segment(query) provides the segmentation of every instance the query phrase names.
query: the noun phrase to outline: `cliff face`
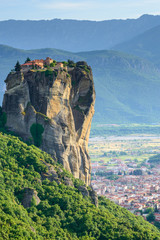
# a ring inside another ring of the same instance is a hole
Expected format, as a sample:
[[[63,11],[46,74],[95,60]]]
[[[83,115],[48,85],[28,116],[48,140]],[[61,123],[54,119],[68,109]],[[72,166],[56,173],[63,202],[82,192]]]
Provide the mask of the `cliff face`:
[[[92,118],[94,113],[95,93],[91,68],[84,62],[78,62],[75,67],[67,67],[59,69],[53,69],[53,71],[34,71],[32,70],[24,72],[10,73],[5,81],[6,83],[6,90],[3,101],[3,111],[5,111],[7,115],[7,126],[10,130],[19,134],[23,139],[31,141],[32,136],[30,131],[32,124],[40,124],[44,128],[40,148],[50,154],[77,178],[84,180],[87,185],[90,184],[90,174],[91,172],[90,159],[88,155],[88,142]]]

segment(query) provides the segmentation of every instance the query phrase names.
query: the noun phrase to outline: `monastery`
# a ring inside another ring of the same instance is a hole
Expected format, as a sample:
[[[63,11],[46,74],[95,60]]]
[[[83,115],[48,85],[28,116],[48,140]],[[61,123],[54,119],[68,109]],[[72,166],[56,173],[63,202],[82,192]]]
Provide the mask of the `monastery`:
[[[37,59],[30,61],[27,62],[21,65],[22,71],[28,71],[28,70],[33,68],[34,67],[38,68],[36,69],[41,69],[45,67],[46,66],[50,66],[51,63],[53,63],[53,59],[52,59],[49,57],[48,56],[45,60],[41,59]],[[60,68],[63,67],[63,63],[59,62],[57,62],[56,65],[56,67]]]

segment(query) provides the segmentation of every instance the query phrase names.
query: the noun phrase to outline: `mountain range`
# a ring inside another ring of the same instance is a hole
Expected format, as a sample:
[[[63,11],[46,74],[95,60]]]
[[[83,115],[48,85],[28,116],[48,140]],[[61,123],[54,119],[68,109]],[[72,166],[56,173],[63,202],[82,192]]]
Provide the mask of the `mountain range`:
[[[124,42],[113,47],[115,48],[112,49],[124,52],[138,56],[142,58],[148,59],[149,61],[154,62],[159,68],[160,64],[160,46],[159,48],[160,40],[160,25],[159,25],[144,32],[130,40]]]
[[[99,22],[89,21],[61,20],[57,19],[46,21],[18,21],[12,20],[0,22],[0,43],[9,44],[10,46],[0,44],[0,56],[1,60],[0,67],[0,85],[1,89],[0,102],[2,102],[3,94],[5,88],[4,81],[7,75],[14,66],[18,59],[22,64],[28,56],[33,59],[44,58],[48,56],[58,61],[66,60],[70,59],[75,61],[84,60],[91,66],[93,70],[96,93],[96,100],[94,122],[117,123],[128,123],[132,122],[143,123],[154,123],[160,121],[160,100],[159,96],[160,88],[159,49],[160,27],[160,16],[144,15],[137,19],[114,20]],[[66,49],[64,50],[59,50],[55,48]],[[113,50],[102,50],[111,48]],[[33,50],[24,50],[22,49],[32,49]],[[34,49],[39,47],[41,49]]]
[[[48,48],[52,48],[61,49],[73,52],[86,51],[109,49],[116,45],[132,38],[156,26],[160,25],[160,16],[144,15],[137,19],[118,20],[94,21],[63,20],[59,19],[48,20],[30,21],[28,20],[24,21],[16,20],[0,21],[0,44],[8,45],[16,48],[27,49]]]

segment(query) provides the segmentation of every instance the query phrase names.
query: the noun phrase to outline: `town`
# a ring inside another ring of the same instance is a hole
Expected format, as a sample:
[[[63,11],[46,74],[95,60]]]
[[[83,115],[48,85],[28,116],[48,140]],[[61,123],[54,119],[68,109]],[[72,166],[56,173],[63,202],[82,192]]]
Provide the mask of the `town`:
[[[92,163],[92,186],[98,195],[102,195],[119,205],[127,209],[137,215],[142,215],[146,221],[150,219],[155,222],[160,223],[160,164],[154,165],[147,160],[155,153],[159,153],[160,145],[160,141],[159,137],[151,136],[131,136],[129,137],[113,137],[94,139],[90,139],[90,143],[89,146]]]

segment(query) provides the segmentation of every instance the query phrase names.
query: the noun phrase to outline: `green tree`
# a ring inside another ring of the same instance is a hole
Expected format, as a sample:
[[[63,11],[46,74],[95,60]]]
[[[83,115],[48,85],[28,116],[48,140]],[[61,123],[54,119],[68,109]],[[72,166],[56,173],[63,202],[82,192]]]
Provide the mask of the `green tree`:
[[[18,60],[15,66],[15,71],[18,72],[21,70],[21,66],[19,62]]]
[[[34,142],[35,146],[40,147],[42,140],[42,135],[44,131],[44,129],[42,125],[37,123],[36,123],[32,124],[32,125],[30,129],[30,131],[32,135]]]
[[[158,210],[157,203],[155,206],[154,212],[160,212]]]
[[[144,213],[148,213],[149,214],[154,212],[154,209],[152,207],[148,207],[150,208],[145,209]]]
[[[69,60],[68,61],[68,66],[71,67],[75,67],[77,65],[73,62],[75,61]]]
[[[68,62],[64,61],[62,62],[64,67],[68,65]]]
[[[50,67],[55,67],[56,63],[54,62],[53,61],[50,65]]]
[[[25,62],[26,63],[32,60],[28,57],[27,58]]]
[[[148,214],[146,218],[147,220],[147,221],[151,222],[155,221],[155,217],[153,212],[152,211],[149,215]]]
[[[2,111],[2,107],[0,107],[0,127],[4,128],[7,121],[7,117],[6,113]]]

